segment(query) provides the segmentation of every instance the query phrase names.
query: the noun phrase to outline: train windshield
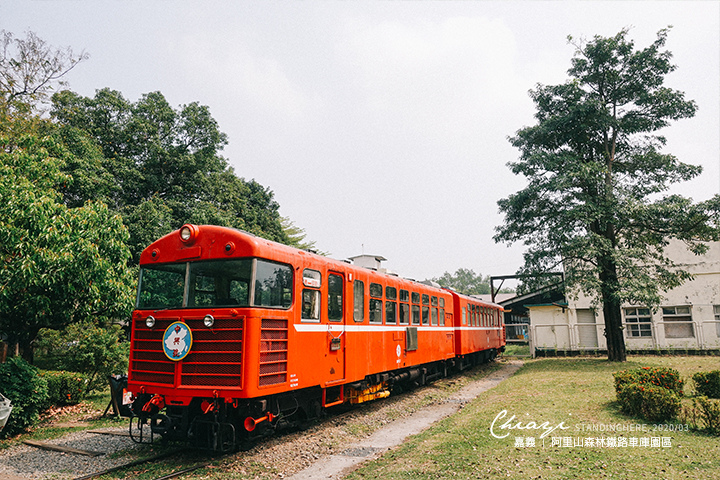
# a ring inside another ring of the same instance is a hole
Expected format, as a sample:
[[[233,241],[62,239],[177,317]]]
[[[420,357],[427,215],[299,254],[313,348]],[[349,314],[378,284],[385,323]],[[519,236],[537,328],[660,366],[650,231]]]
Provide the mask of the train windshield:
[[[246,307],[251,305],[275,308],[290,308],[292,301],[292,290],[293,272],[290,266],[253,258],[244,258],[151,265],[144,266],[141,271],[137,302],[137,309],[159,309],[213,307]]]

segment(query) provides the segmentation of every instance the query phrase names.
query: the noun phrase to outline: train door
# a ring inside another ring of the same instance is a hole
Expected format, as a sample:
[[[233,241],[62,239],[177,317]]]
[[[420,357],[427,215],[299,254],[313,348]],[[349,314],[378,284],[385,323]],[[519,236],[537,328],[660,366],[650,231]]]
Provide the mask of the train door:
[[[328,349],[326,357],[328,377],[328,383],[332,383],[345,379],[345,353],[346,349],[345,326],[345,281],[343,274],[338,272],[329,272],[328,277],[327,300],[328,322]]]

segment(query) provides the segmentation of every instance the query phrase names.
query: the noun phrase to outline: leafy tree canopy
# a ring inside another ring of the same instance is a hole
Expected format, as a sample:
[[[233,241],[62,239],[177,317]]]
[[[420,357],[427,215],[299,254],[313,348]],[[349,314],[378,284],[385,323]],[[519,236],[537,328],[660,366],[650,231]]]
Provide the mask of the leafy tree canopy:
[[[453,274],[446,272],[440,277],[430,279],[434,282],[446,288],[450,288],[460,293],[467,295],[490,294],[490,281],[489,277],[484,277],[480,274],[477,274],[471,269],[460,268]]]
[[[58,135],[79,160],[67,166],[66,172],[79,179],[62,191],[69,205],[78,205],[90,199],[101,199],[121,213],[130,230],[130,245],[135,261],[147,243],[188,222],[221,225],[242,229],[269,239],[284,242],[289,241],[281,224],[278,205],[269,189],[255,182],[238,178],[219,153],[228,140],[206,107],[193,102],[176,110],[171,107],[160,92],[149,93],[133,104],[116,91],[105,89],[96,92],[95,98],[83,97],[69,91],[62,91],[53,96],[52,115],[58,126]]]
[[[522,273],[532,274],[564,269],[567,285],[594,298],[603,305],[610,360],[625,360],[625,351],[620,308],[623,302],[645,305],[657,305],[661,298],[659,292],[677,286],[690,276],[666,257],[664,249],[672,237],[685,241],[693,252],[702,253],[706,248],[702,241],[718,239],[720,196],[699,204],[677,195],[662,195],[672,184],[690,179],[700,174],[702,168],[680,162],[675,156],[661,151],[666,139],[658,132],[675,120],[692,117],[698,107],[682,93],[664,86],[665,76],[676,68],[671,62],[671,53],[662,50],[668,34],[666,29],[660,31],[655,42],[645,49],[636,49],[626,29],[609,38],[597,36],[587,42],[573,43],[576,48],[567,83],[551,86],[539,85],[529,93],[536,106],[536,125],[522,128],[509,141],[520,150],[520,160],[508,164],[513,172],[526,177],[529,186],[497,203],[506,218],[494,237],[497,242],[524,242],[528,248]]]
[[[89,202],[82,207],[70,208],[63,204],[55,187],[72,180],[60,170],[69,153],[52,139],[27,136],[18,140],[15,148],[0,136],[0,332],[6,335],[10,344],[18,344],[25,358],[32,362],[32,344],[41,328],[61,329],[72,323],[84,320],[105,321],[129,315],[134,281],[126,266],[130,254],[126,244],[128,235],[119,215],[114,214],[102,203]]]

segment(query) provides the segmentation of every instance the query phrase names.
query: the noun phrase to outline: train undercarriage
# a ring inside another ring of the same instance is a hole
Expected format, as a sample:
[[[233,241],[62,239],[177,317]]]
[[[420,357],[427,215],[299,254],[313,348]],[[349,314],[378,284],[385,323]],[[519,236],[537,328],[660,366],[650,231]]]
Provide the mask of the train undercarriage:
[[[499,351],[492,349],[446,360],[367,376],[362,381],[325,388],[314,387],[253,399],[238,399],[234,402],[227,403],[216,398],[194,398],[188,406],[166,405],[162,395],[139,394],[133,402],[130,429],[131,438],[138,443],[153,443],[158,436],[164,440],[185,442],[195,448],[225,453],[248,447],[255,441],[284,429],[302,428],[326,415],[330,408],[341,405],[352,405],[387,397],[414,388],[494,359]]]

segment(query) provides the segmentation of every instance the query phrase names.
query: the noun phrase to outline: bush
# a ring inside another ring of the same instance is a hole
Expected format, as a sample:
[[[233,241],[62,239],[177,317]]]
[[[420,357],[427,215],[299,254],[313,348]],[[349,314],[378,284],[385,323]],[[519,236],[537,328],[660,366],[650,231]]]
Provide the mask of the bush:
[[[48,403],[48,386],[46,380],[39,376],[37,368],[31,365],[20,357],[9,358],[6,363],[0,365],[0,392],[12,402],[13,408],[5,427],[0,433],[0,438],[6,438],[23,432],[38,423],[40,413]]]
[[[42,365],[46,370],[62,370],[83,373],[90,379],[85,393],[96,391],[104,391],[108,386],[108,377],[115,374],[127,372],[129,352],[129,343],[121,341],[122,337],[122,332],[119,327],[102,328],[95,325],[85,324],[74,324],[61,332],[46,330],[41,331],[38,347],[37,363]]]
[[[691,425],[692,429],[704,430],[713,435],[720,436],[720,401],[711,400],[704,396],[700,396],[692,399],[692,406],[684,405],[681,418],[681,422]]]
[[[720,369],[708,372],[701,372],[695,373],[692,377],[697,395],[705,396],[711,398],[720,399]]]
[[[617,398],[623,412],[630,415],[642,417],[650,421],[660,421],[674,419],[680,410],[681,406],[680,398],[674,391],[649,383],[633,383],[622,386],[617,394]]]
[[[632,369],[614,373],[615,385],[616,393],[619,393],[624,386],[632,384],[648,384],[667,389],[679,396],[683,396],[683,389],[684,383],[677,370],[671,368],[657,367],[642,367],[640,368]]]
[[[48,385],[48,399],[46,407],[55,406],[60,406],[75,405],[84,400],[89,380],[86,375],[74,372],[60,371],[41,371],[40,376],[46,380]]]

